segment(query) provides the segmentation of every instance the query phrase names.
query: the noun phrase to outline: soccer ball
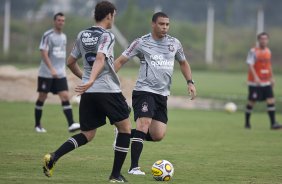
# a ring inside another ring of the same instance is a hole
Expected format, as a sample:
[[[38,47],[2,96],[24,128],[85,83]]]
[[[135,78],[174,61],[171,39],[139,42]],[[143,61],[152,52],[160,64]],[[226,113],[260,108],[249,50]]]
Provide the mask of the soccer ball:
[[[237,108],[236,104],[232,102],[229,102],[225,104],[224,108],[226,112],[232,113],[236,112]]]
[[[75,95],[71,98],[71,103],[75,104],[79,104],[81,99],[81,96]]]
[[[155,162],[152,167],[152,174],[154,179],[158,181],[170,181],[174,173],[174,168],[172,164],[169,161],[165,160],[159,160]]]

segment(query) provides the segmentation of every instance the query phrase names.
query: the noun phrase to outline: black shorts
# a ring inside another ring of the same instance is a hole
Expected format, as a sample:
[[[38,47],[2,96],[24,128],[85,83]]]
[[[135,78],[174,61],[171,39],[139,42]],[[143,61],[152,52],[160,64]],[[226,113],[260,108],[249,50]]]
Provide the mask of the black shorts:
[[[58,94],[58,92],[65,91],[69,90],[68,89],[67,79],[65,78],[50,78],[38,77],[38,82],[37,91],[40,92],[48,93],[51,92],[54,94]]]
[[[113,124],[117,122],[119,122],[128,118],[130,113],[128,105],[125,98],[122,94],[123,93],[85,93],[81,95],[81,99],[79,107],[79,113],[80,127],[82,131],[87,131],[95,129],[102,126],[106,124],[106,116],[109,119],[111,124]]]
[[[249,92],[248,99],[251,101],[265,101],[266,99],[273,98],[274,96],[272,86],[268,85],[269,86],[249,86]]]
[[[160,121],[166,124],[168,120],[167,113],[167,96],[163,96],[161,95],[143,91],[133,91],[132,97],[132,101],[134,113],[134,118],[135,122],[138,118],[144,117],[148,117],[158,121]]]

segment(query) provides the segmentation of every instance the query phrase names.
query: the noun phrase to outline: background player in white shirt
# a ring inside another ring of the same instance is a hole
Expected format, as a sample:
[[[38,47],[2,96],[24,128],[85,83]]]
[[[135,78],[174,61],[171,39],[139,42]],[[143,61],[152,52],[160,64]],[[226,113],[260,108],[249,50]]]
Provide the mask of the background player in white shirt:
[[[49,92],[51,92],[54,94],[58,94],[61,100],[64,113],[68,122],[69,129],[68,127],[69,132],[73,132],[80,129],[79,123],[75,123],[73,119],[72,107],[69,101],[69,97],[68,88],[65,69],[66,61],[66,46],[67,40],[66,36],[62,31],[63,27],[65,23],[65,17],[63,13],[58,13],[54,15],[54,26],[51,30],[46,31],[42,37],[39,48],[40,49],[42,58],[39,70],[38,79],[38,83],[37,90],[39,95],[38,96],[35,107],[35,131],[41,133],[47,132],[42,126],[41,119],[43,106]]]

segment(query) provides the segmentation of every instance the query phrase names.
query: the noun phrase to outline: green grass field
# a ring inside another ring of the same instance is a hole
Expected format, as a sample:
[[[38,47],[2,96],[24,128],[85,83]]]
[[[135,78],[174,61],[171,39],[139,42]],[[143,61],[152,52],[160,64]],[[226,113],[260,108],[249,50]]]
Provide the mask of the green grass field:
[[[172,183],[179,184],[196,183],[213,183],[217,184],[236,183],[252,183],[277,184],[282,182],[282,163],[281,140],[282,131],[270,131],[267,114],[263,113],[255,113],[252,118],[253,130],[243,130],[243,114],[239,112],[234,114],[216,111],[182,110],[170,109],[169,114],[169,124],[166,138],[161,143],[145,143],[144,151],[140,162],[142,167],[148,174],[144,176],[136,177],[126,174],[129,164],[130,154],[123,168],[123,173],[131,183],[155,183],[150,174],[150,168],[154,161],[161,159],[167,159],[175,165],[175,174]],[[60,105],[45,105],[43,117],[44,126],[49,132],[45,134],[36,134],[33,129],[33,103],[14,103],[0,102],[1,129],[0,154],[1,165],[0,170],[0,183],[10,184],[21,183],[33,184],[44,183],[61,184],[102,183],[106,183],[111,169],[113,158],[112,144],[113,140],[113,127],[109,125],[102,127],[99,131],[94,141],[72,152],[59,160],[52,178],[45,177],[42,172],[42,158],[44,154],[53,151],[71,135],[67,131],[66,123]],[[77,119],[77,106],[74,106],[75,119]],[[279,113],[278,118],[282,118]]]
[[[247,74],[242,72],[241,73],[237,72],[227,72],[205,71],[193,71],[193,77],[195,81],[198,92],[198,96],[204,98],[212,98],[226,100],[226,99],[235,100],[245,100],[247,93],[247,85],[246,81],[247,77]],[[173,76],[171,91],[171,95],[178,95],[183,96],[187,95],[186,82],[180,70],[175,69]],[[118,75],[125,77],[136,78],[138,74],[138,68],[125,67],[121,69]],[[277,97],[282,101],[281,97],[282,95],[282,74],[275,74],[276,84],[274,89]]]
[[[197,71],[197,70],[193,72],[193,77],[196,83],[197,93],[198,98],[206,98],[213,99],[221,101],[225,103],[231,101],[235,102],[239,108],[239,110],[244,110],[246,102],[247,97],[248,89],[246,81],[247,73],[232,72],[226,73],[227,72],[205,71]],[[180,96],[187,96],[187,87],[186,82],[180,70],[175,69],[173,76],[171,90],[171,95]],[[277,103],[276,104],[276,109],[281,112],[282,110],[282,75],[277,73],[275,76],[276,83],[274,88],[274,92]],[[126,67],[122,68],[118,74],[123,77],[135,79],[138,74],[138,69],[134,68]],[[260,103],[255,106],[255,111],[265,111],[266,107],[265,103]]]

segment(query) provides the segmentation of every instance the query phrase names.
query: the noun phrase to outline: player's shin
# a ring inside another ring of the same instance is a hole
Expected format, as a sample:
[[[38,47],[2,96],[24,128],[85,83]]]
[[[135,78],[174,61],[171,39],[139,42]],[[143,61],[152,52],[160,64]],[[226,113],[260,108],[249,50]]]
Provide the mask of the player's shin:
[[[74,123],[72,109],[71,105],[69,101],[62,101],[62,103],[63,111],[65,115],[68,122],[68,126],[70,126]]]
[[[271,126],[272,126],[276,123],[275,116],[275,104],[268,104],[267,107],[268,114],[270,119]]]
[[[132,137],[131,150],[131,164],[130,171],[133,168],[138,167],[138,164],[139,160],[143,147],[143,142],[146,136],[146,134],[144,132],[137,130],[136,131],[133,138]]]
[[[246,107],[245,114],[245,128],[250,128],[250,119],[253,107],[252,106],[248,104]]]
[[[150,132],[148,130],[148,132],[145,137],[145,140],[148,141],[154,141],[152,137],[151,136]],[[136,130],[137,129],[132,129],[131,132],[131,138],[133,138],[135,134]]]
[[[35,127],[40,126],[40,123],[42,114],[42,110],[44,103],[45,102],[42,102],[38,100],[37,99],[35,106]]]
[[[57,149],[54,153],[54,160],[56,161],[61,157],[67,153],[81,146],[86,144],[88,142],[87,137],[82,133],[80,133],[75,135],[70,138]]]
[[[116,141],[115,150],[114,160],[113,167],[111,175],[117,178],[118,177],[120,176],[120,172],[123,164],[124,162],[129,149],[130,141],[130,134],[128,133],[118,133]]]

